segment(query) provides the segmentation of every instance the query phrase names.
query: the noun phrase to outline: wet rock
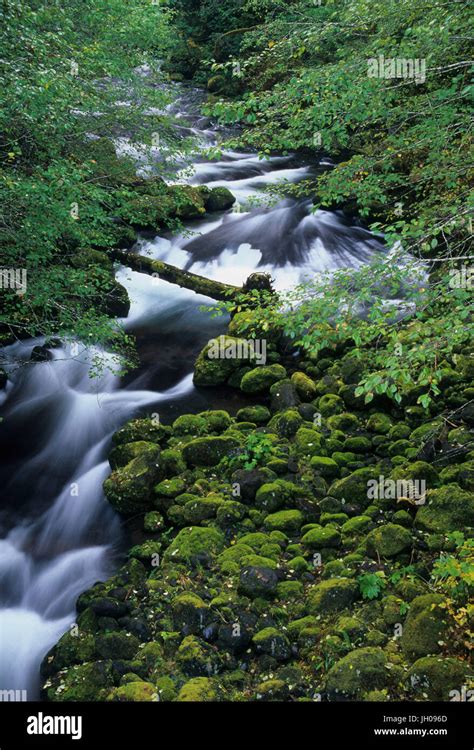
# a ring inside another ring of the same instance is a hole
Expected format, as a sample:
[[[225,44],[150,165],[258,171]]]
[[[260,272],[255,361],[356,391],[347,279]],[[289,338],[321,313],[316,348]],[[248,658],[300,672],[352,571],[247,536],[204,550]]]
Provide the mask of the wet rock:
[[[251,598],[273,596],[276,591],[278,580],[278,576],[276,572],[268,567],[256,566],[249,566],[242,569],[239,581],[239,592]]]

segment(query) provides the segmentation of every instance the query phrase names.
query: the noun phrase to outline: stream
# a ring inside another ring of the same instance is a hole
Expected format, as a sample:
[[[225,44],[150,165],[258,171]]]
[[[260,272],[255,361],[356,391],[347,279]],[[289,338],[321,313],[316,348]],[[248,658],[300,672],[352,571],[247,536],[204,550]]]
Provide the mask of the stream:
[[[121,379],[107,370],[98,378],[88,377],[92,353],[60,345],[50,348],[51,361],[29,363],[32,348],[44,342],[43,338],[18,342],[4,349],[9,377],[6,390],[0,393],[3,421],[0,425],[2,507],[0,518],[0,690],[24,691],[20,697],[35,700],[39,691],[39,666],[45,654],[75,620],[75,601],[82,591],[113,574],[123,557],[125,528],[103,497],[102,484],[110,470],[107,458],[112,434],[131,417],[159,413],[162,422],[170,422],[183,413],[222,408],[234,413],[242,404],[242,394],[227,388],[197,389],[191,383],[194,359],[207,341],[225,330],[226,318],[213,318],[200,308],[214,305],[212,300],[153,277],[119,268],[116,278],[127,288],[132,306],[123,326],[136,337],[140,367]],[[189,183],[228,187],[238,200],[232,210],[187,222],[183,233],[139,238],[135,251],[216,280],[239,285],[255,270],[271,272],[277,289],[287,288],[319,272],[359,266],[384,248],[367,230],[352,224],[340,212],[313,211],[310,200],[285,199],[265,208],[262,188],[285,180],[292,183],[331,166],[330,160],[306,164],[296,155],[276,156],[261,161],[256,154],[224,151],[219,161],[208,161],[203,154],[196,154],[193,174],[181,178]],[[219,129],[200,113],[201,91],[182,86],[170,110],[181,128],[198,137],[203,147],[217,144]],[[124,139],[117,143],[118,151],[131,151]]]

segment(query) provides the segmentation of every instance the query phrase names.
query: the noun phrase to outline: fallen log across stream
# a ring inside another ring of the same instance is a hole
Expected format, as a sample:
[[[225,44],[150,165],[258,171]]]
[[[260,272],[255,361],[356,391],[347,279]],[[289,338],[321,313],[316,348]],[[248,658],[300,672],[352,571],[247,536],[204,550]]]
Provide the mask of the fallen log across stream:
[[[151,275],[217,300],[228,300],[237,293],[248,292],[253,289],[272,291],[270,274],[255,272],[251,274],[242,287],[239,287],[214,280],[178,268],[170,264],[123,250],[115,249],[108,252],[109,256],[115,261],[124,265],[135,271]]]
[[[218,300],[227,300],[234,294],[243,290],[236,286],[213,280],[178,268],[162,261],[149,258],[126,251],[115,249],[107,253],[111,258],[135,271],[151,275],[209,297]]]

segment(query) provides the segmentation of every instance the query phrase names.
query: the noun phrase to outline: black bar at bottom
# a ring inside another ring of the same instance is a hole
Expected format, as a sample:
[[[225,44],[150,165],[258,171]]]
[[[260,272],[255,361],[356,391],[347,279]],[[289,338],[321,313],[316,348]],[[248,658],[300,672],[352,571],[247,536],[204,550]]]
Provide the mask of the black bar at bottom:
[[[247,745],[251,739],[268,742],[274,737],[281,740],[283,731],[298,743],[314,747],[334,742],[336,748],[344,741],[350,747],[360,743],[362,747],[439,748],[454,748],[458,750],[471,750],[474,746],[472,728],[473,704],[468,702],[450,703],[322,703],[315,702],[283,703],[30,703],[0,703],[0,750],[14,750],[37,747],[66,748],[127,747],[128,742],[133,749],[144,743],[169,744],[173,737],[182,747],[188,742],[194,746],[198,742],[221,748],[241,742]]]

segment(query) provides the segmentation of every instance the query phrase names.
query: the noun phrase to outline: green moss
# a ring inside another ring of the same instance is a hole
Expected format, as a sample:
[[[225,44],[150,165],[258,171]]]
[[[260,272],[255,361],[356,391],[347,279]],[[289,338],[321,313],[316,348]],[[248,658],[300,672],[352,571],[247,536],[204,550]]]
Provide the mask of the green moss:
[[[273,482],[263,484],[257,491],[255,497],[255,503],[257,508],[271,512],[275,511],[284,506],[290,504],[292,499],[297,496],[301,491],[298,486],[284,480],[278,479]]]
[[[144,520],[143,527],[146,532],[156,532],[164,530],[165,524],[163,517],[158,511],[151,511],[145,515]]]
[[[347,521],[342,525],[341,530],[342,534],[349,537],[356,536],[361,534],[365,534],[372,525],[372,519],[367,516],[362,515],[360,516],[356,516],[352,518]]]
[[[271,414],[267,407],[259,405],[250,406],[239,409],[236,416],[237,420],[251,422],[257,424],[264,424],[269,421]]]
[[[389,433],[392,427],[392,423],[390,417],[383,413],[376,413],[371,415],[367,422],[366,426],[368,431],[384,435]]]
[[[359,424],[359,421],[356,416],[352,414],[347,412],[342,412],[344,413],[334,415],[328,418],[328,427],[332,430],[339,430],[345,433],[348,431],[351,431],[357,428]]]
[[[316,430],[306,427],[300,427],[295,434],[295,447],[297,455],[306,456],[316,456],[320,453],[322,445],[322,435]]]
[[[210,410],[201,413],[197,416],[204,419],[207,425],[208,431],[220,433],[229,428],[232,424],[232,419],[227,411],[223,410]]]
[[[288,660],[291,654],[291,647],[288,638],[274,627],[268,627],[261,630],[254,635],[252,641],[257,653],[263,653],[271,656],[279,661],[283,661]]]
[[[308,596],[308,609],[309,613],[314,615],[321,614],[326,614],[343,610],[351,606],[358,596],[358,586],[356,582],[347,578],[333,578],[321,582],[311,589]]]
[[[368,493],[367,482],[375,476],[376,472],[370,468],[362,468],[356,470],[348,476],[335,481],[329,489],[328,494],[340,500],[344,499],[348,503],[359,503],[365,506],[368,502],[367,491]]]
[[[338,477],[340,473],[340,469],[338,463],[332,458],[315,455],[313,455],[310,461],[310,465],[313,470],[319,473],[322,477],[333,478]]]
[[[156,701],[158,698],[156,687],[151,683],[143,681],[133,681],[112,690],[107,697],[107,701],[143,702]]]
[[[165,476],[172,477],[182,474],[187,469],[186,464],[183,459],[181,451],[173,448],[169,448],[162,450],[160,457]]]
[[[454,658],[445,658],[430,656],[419,658],[411,667],[408,674],[407,686],[411,694],[418,698],[422,697],[432,701],[445,701],[452,700],[454,696],[460,701],[462,688],[466,683],[466,679],[469,672],[469,667],[467,663]],[[450,695],[451,691],[457,691],[454,695]]]
[[[416,658],[430,654],[437,654],[441,649],[441,644],[446,636],[448,625],[448,615],[443,607],[444,601],[443,596],[436,594],[425,594],[415,598],[411,603],[409,612],[405,623],[400,641],[403,652],[412,658]]]
[[[204,437],[193,440],[185,445],[182,451],[183,456],[187,463],[196,466],[216,466],[225,457],[231,457],[237,450],[239,446],[238,442],[234,438],[219,436],[214,437]]]
[[[108,500],[115,510],[123,514],[134,514],[149,508],[152,501],[152,486],[163,476],[163,469],[160,462],[160,448],[152,443],[145,443],[145,446],[138,456],[122,467],[114,471],[104,482],[104,491]]]
[[[216,700],[217,696],[211,680],[206,677],[195,677],[184,684],[179,693],[177,700],[179,702],[211,702]]]
[[[223,211],[228,209],[235,203],[236,199],[233,195],[230,190],[225,187],[216,187],[211,189],[205,201],[205,206],[207,211],[212,212]],[[208,83],[209,90],[215,90],[210,87],[211,81],[219,77],[215,76],[214,79],[210,79]]]
[[[222,551],[224,544],[224,538],[221,532],[216,529],[210,527],[206,528],[200,527],[186,527],[180,531],[164,553],[164,562],[172,562],[185,563],[193,566],[201,564],[208,564],[211,559]]]
[[[256,696],[257,700],[268,701],[276,701],[280,702],[288,699],[290,695],[290,691],[288,685],[283,680],[277,679],[272,679],[259,683],[256,688]]]
[[[308,402],[312,401],[317,395],[315,382],[303,372],[295,372],[291,377],[291,382],[294,386],[298,394],[303,401]]]
[[[334,700],[355,699],[360,698],[362,694],[370,690],[386,688],[390,685],[390,672],[386,669],[387,660],[383,650],[375,647],[365,647],[352,651],[337,662],[329,671],[326,681],[326,690],[330,698]]]
[[[328,526],[315,526],[302,537],[302,544],[309,549],[317,551],[329,547],[339,547],[341,538],[339,531],[335,528]]]
[[[300,528],[304,521],[303,514],[297,510],[284,510],[269,515],[265,518],[264,525],[268,530],[281,530],[286,531],[289,533],[296,532]]]
[[[75,666],[68,670],[65,675],[60,672],[61,679],[56,678],[52,687],[47,689],[48,699],[57,702],[97,701],[105,699],[109,690],[114,686],[113,678],[112,665],[110,661],[97,661]]]
[[[339,414],[343,412],[345,407],[343,399],[339,396],[335,394],[327,394],[320,397],[318,404],[318,409],[322,416],[326,418],[335,415]]]
[[[427,492],[425,505],[419,507],[415,520],[415,526],[426,531],[442,533],[458,530],[463,530],[468,526],[474,526],[474,496],[469,492],[462,490],[458,485],[453,483]]]
[[[105,659],[110,659],[114,660],[118,659],[129,660],[133,658],[136,654],[140,644],[137,638],[129,633],[110,631],[96,637],[96,650],[99,655]]]
[[[410,531],[403,527],[396,524],[389,523],[372,530],[367,537],[367,549],[369,554],[373,557],[381,556],[382,557],[394,557],[401,553],[410,550],[413,544],[413,540]]]
[[[181,632],[186,635],[193,633],[199,633],[205,624],[208,611],[208,605],[197,594],[190,592],[184,592],[174,598],[171,605],[174,627]]]
[[[351,437],[346,439],[344,443],[344,450],[350,452],[358,454],[366,454],[370,452],[372,447],[371,441],[364,437],[358,437]]]
[[[344,513],[322,513],[320,517],[320,524],[324,526],[326,525],[341,526],[349,519],[348,515]]]
[[[186,487],[186,483],[179,477],[175,477],[171,479],[165,479],[155,486],[154,490],[155,494],[159,496],[163,496],[169,498],[174,498],[183,493]]]
[[[301,599],[303,595],[303,586],[300,582],[296,581],[281,581],[277,586],[277,594],[278,598],[284,601]]]
[[[215,517],[219,508],[224,502],[222,498],[218,496],[209,496],[204,498],[196,498],[187,502],[184,506],[183,511],[183,516],[186,522],[192,524],[198,524],[202,521]]]
[[[206,433],[208,429],[207,421],[203,417],[195,415],[189,414],[179,416],[174,422],[172,426],[173,432],[177,435],[194,435],[192,436],[202,435]]]
[[[249,394],[267,392],[271,385],[286,377],[286,371],[284,367],[278,364],[274,364],[266,366],[260,366],[253,369],[244,375],[240,384],[241,390]]]
[[[278,413],[270,420],[268,427],[269,429],[276,432],[280,438],[291,438],[300,432],[300,428],[303,422],[303,419],[296,408],[290,408]]]

